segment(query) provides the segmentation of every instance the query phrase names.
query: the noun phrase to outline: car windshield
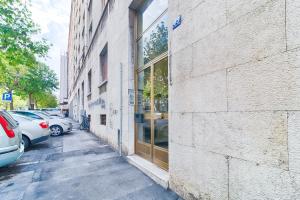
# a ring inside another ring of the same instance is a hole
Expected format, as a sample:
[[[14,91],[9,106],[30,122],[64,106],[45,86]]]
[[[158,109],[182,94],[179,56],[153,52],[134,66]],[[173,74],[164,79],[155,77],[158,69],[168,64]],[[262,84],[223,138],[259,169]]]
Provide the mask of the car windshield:
[[[20,121],[33,121],[32,118],[26,117],[21,115],[15,114],[11,114],[11,115],[15,120],[19,122]]]
[[[13,113],[28,117],[36,119],[44,119],[42,117],[34,113],[27,111],[13,111]]]
[[[53,119],[51,116],[46,114],[47,113],[42,112],[38,112],[38,114],[45,118],[49,119]]]

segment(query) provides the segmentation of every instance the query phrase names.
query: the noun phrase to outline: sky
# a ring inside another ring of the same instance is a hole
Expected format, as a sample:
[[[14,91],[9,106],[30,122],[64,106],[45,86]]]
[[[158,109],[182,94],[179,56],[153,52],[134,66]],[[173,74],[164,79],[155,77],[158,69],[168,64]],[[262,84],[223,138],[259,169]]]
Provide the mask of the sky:
[[[71,3],[71,0],[32,0],[30,1],[26,1],[31,3],[30,9],[32,13],[32,17],[35,23],[39,24],[41,31],[40,35],[37,37],[42,37],[46,39],[53,45],[50,49],[48,54],[48,58],[44,62],[52,69],[56,72],[59,79],[60,75],[60,55],[64,54],[67,50],[68,33],[69,25],[69,19]]]

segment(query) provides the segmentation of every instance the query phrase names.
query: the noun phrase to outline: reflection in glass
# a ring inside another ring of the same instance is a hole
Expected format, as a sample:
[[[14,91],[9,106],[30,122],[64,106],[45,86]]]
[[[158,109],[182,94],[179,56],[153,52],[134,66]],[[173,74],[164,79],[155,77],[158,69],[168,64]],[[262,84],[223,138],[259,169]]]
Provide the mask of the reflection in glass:
[[[145,143],[149,143],[150,145],[151,141],[151,121],[148,119],[144,119],[142,123],[137,123],[138,135],[138,140]]]
[[[151,110],[151,79],[150,81],[151,70],[149,67],[138,74],[138,113],[142,114],[145,112],[150,112]]]
[[[154,110],[155,114],[154,129],[154,143],[155,145],[163,148],[168,149],[168,60],[169,59],[165,58],[154,65],[154,77],[153,81],[154,97]]]
[[[138,132],[138,140],[142,142],[149,143],[151,143],[151,123],[150,119],[145,119],[145,114],[150,112],[151,110],[151,81],[150,77],[151,73],[151,68],[147,68],[138,74],[138,101],[137,99],[138,105],[138,111],[136,115],[136,121]]]
[[[167,113],[168,111],[168,60],[169,59],[165,58],[154,65],[154,112],[161,113]]]
[[[162,13],[167,9],[168,5],[168,0],[148,0],[140,10],[138,13],[138,35],[140,36]]]
[[[140,39],[139,39],[137,47],[138,53],[138,66],[141,67],[143,66],[156,57],[160,55],[168,50],[168,33],[167,20],[167,16],[166,14],[159,19],[150,29],[146,31]]]
[[[159,119],[154,121],[155,130],[154,131],[154,144],[162,148],[168,149],[168,119]]]

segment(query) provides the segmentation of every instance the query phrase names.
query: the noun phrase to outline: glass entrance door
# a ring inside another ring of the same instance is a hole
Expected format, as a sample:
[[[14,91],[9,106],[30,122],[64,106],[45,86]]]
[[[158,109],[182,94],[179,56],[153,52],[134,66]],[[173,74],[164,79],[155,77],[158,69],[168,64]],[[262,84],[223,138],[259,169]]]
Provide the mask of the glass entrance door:
[[[168,59],[166,56],[155,62],[148,65],[142,70],[138,71],[137,76],[137,104],[135,121],[136,119],[136,142],[135,149],[137,154],[156,164],[162,168],[168,171]]]

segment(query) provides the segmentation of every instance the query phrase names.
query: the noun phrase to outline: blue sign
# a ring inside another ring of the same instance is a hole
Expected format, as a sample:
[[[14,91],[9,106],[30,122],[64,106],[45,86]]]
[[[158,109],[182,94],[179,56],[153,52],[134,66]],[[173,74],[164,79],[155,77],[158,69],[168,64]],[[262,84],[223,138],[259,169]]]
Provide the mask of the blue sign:
[[[173,27],[173,31],[174,30],[181,25],[182,19],[181,15],[179,15],[176,19],[172,26]]]
[[[9,102],[13,101],[12,100],[12,93],[6,92],[7,93],[3,93],[2,97],[2,101]]]

